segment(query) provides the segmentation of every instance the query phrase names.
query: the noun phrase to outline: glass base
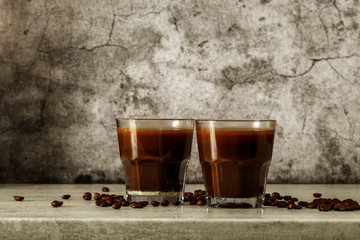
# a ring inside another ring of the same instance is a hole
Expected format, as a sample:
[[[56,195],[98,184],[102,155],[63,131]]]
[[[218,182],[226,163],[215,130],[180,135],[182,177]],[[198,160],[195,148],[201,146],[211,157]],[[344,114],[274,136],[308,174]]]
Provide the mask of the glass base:
[[[213,207],[226,208],[261,208],[263,205],[263,200],[260,198],[252,197],[254,198],[235,198],[215,197],[208,197],[208,205]]]
[[[147,192],[141,191],[128,191],[127,193],[127,197],[128,201],[132,202],[141,201],[147,201],[149,202],[154,201],[158,201],[167,200],[170,202],[177,201],[181,201],[181,194],[178,192],[153,192],[145,191]]]

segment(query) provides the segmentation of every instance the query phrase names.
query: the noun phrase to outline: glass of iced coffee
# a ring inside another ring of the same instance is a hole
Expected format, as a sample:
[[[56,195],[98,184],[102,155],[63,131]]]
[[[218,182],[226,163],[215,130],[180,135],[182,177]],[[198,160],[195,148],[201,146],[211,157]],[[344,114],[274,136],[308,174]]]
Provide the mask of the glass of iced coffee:
[[[159,201],[164,200],[173,201],[182,200],[184,188],[186,171],[187,166],[190,159],[194,127],[194,120],[188,119],[147,119],[125,118],[117,118],[117,128],[120,156],[125,172],[126,193],[129,201]]]
[[[200,162],[203,170],[204,180],[209,206],[229,208],[245,208],[262,207],[268,171],[271,161],[273,149],[276,124],[275,120],[196,120],[196,130]]]

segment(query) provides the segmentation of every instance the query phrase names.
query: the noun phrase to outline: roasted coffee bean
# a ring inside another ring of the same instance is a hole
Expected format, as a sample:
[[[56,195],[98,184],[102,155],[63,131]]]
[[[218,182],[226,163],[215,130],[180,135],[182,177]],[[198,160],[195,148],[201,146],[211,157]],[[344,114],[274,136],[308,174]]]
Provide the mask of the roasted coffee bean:
[[[266,199],[270,198],[270,193],[265,193],[264,198],[265,196],[265,200]]]
[[[277,207],[281,208],[285,208],[290,204],[284,201],[280,201],[277,206]]]
[[[129,206],[131,204],[129,202],[125,200],[126,201],[122,201],[122,206]]]
[[[99,206],[101,207],[105,207],[109,206],[106,202],[105,200],[101,200]]]
[[[107,187],[103,187],[102,190],[102,192],[109,192],[111,190]]]
[[[294,209],[302,209],[302,206],[300,205],[294,205]]]
[[[148,205],[148,201],[141,201],[138,203],[141,203],[144,207]]]
[[[279,200],[283,200],[285,198],[283,196],[279,196],[275,199]]]
[[[111,199],[111,196],[109,195],[104,196],[102,198],[103,200],[107,200]]]
[[[202,206],[206,203],[202,200],[198,200],[197,203],[198,206]]]
[[[347,211],[352,211],[357,210],[357,207],[353,205],[350,205],[346,206],[346,208]]]
[[[276,192],[273,192],[271,195],[277,198],[278,197],[280,196],[280,193]]]
[[[175,201],[174,200],[173,205],[177,206],[181,204],[181,201]]]
[[[308,203],[304,206],[307,208],[313,209],[316,208],[316,204],[312,202]]]
[[[23,201],[24,199],[24,197],[22,196],[14,196],[14,200],[19,201]]]
[[[94,200],[101,200],[102,199],[100,195],[96,195],[92,198],[94,198]]]
[[[161,204],[157,201],[153,201],[151,202],[152,206],[156,207],[160,205]]]
[[[319,206],[317,207],[319,211],[330,211],[331,209],[331,205],[325,204],[319,204],[321,205],[317,205]]]
[[[346,205],[345,204],[341,204],[339,208],[339,211],[346,211],[347,209]]]
[[[263,205],[266,206],[270,206],[269,202],[270,204],[270,201],[268,200],[264,200],[264,201]]]
[[[86,192],[82,195],[85,196],[91,196],[93,195],[89,192]]]
[[[287,208],[290,209],[291,209],[295,208],[295,204],[293,203],[289,203],[291,204],[288,204]]]
[[[113,201],[111,199],[105,200],[105,201],[110,207],[113,203]]]
[[[269,205],[272,206],[276,206],[280,203],[277,201],[269,201]]]
[[[271,201],[276,201],[278,199],[276,197],[272,196],[271,197],[270,196],[268,200]]]
[[[68,199],[72,196],[70,195],[62,195],[62,197],[60,198],[64,199]]]
[[[116,202],[112,204],[112,208],[115,209],[120,209],[121,207],[121,202]]]
[[[204,195],[200,195],[196,197],[196,200],[206,200],[206,196]]]
[[[51,205],[54,207],[60,207],[64,204],[63,203],[62,201],[53,200],[55,201],[51,202]]]
[[[340,209],[339,209],[342,204],[340,203],[335,203],[333,207],[334,210],[336,211],[340,211]]]
[[[139,202],[133,202],[129,205],[133,208],[143,208],[144,206]]]
[[[101,200],[100,199],[98,200],[95,201],[96,206],[100,206]]]
[[[292,197],[288,195],[286,195],[285,197],[284,195],[284,200],[289,201]]]
[[[169,205],[169,201],[164,199],[161,201],[161,205],[164,206],[168,206]]]
[[[299,200],[297,199],[299,198],[293,197],[289,200],[295,202]]]
[[[196,205],[197,203],[197,201],[196,200],[192,200],[192,202],[191,200],[189,204],[192,205]]]
[[[84,195],[83,198],[85,200],[91,200],[91,196],[87,195]]]
[[[304,206],[309,202],[305,201],[299,201],[298,204],[302,206]]]
[[[120,203],[125,200],[123,199],[116,198],[112,200],[115,202],[120,202]]]
[[[319,198],[323,195],[320,193],[313,193],[313,197],[318,198]]]
[[[94,196],[100,196],[100,193],[96,192],[95,191]]]

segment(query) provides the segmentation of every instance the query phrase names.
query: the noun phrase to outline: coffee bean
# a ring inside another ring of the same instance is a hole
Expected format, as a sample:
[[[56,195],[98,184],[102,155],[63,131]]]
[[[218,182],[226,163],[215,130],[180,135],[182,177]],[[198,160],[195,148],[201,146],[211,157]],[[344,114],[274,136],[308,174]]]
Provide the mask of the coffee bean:
[[[100,201],[100,199],[95,201],[96,206],[100,206],[101,199]]]
[[[64,204],[63,203],[62,201],[53,200],[55,201],[51,202],[51,205],[54,207],[60,207]]]
[[[103,200],[107,200],[111,199],[111,196],[109,195],[104,196],[102,198]]]
[[[181,201],[175,201],[174,200],[173,205],[177,206],[181,204]]]
[[[300,205],[294,205],[294,209],[302,209],[302,206]]]
[[[109,206],[106,202],[105,200],[101,200],[99,206],[101,207],[105,207]]]
[[[316,208],[316,204],[312,202],[308,203],[304,206],[307,208],[313,209]]]
[[[317,207],[319,211],[327,211],[331,210],[331,205],[325,204],[319,204],[321,205],[317,205],[319,206]]]
[[[96,192],[95,191],[94,196],[100,196],[100,193]]]
[[[320,193],[313,193],[313,197],[318,198],[319,198],[323,195]]]
[[[140,201],[140,202],[144,207],[148,205],[148,201]]]
[[[62,195],[62,197],[60,198],[64,199],[68,199],[72,196],[70,195]]]
[[[280,208],[285,208],[290,204],[284,201],[282,201],[278,203],[277,207]]]
[[[284,195],[284,200],[289,201],[292,197],[290,195],[286,195],[285,197]]]
[[[205,204],[203,200],[198,200],[197,203],[198,206],[203,206]]]
[[[266,206],[270,206],[269,202],[271,201],[267,200],[264,200],[264,201],[263,205]]]
[[[108,204],[107,205],[111,206],[113,203],[114,202],[110,199],[104,201]]]
[[[14,196],[14,200],[19,201],[23,201],[24,199],[24,197],[22,196]]]
[[[84,195],[83,198],[85,200],[91,200],[91,196],[87,195]]]
[[[131,204],[129,202],[125,200],[126,201],[122,201],[122,206],[129,206]]]
[[[144,206],[139,202],[133,202],[129,205],[133,208],[143,208]]]
[[[152,206],[156,207],[160,205],[161,204],[157,201],[153,201],[151,202]]]
[[[266,199],[270,198],[270,193],[265,193],[264,198],[265,196],[265,200]]]
[[[269,205],[272,206],[276,206],[280,203],[277,201],[269,201]]]
[[[223,203],[217,206],[220,208],[252,208],[253,206],[251,204],[247,203]]]
[[[302,206],[304,206],[309,202],[303,201],[299,201],[298,204]]]
[[[103,187],[102,190],[102,192],[109,192],[111,190],[107,187]]]
[[[161,205],[164,206],[168,206],[169,205],[169,201],[164,199],[161,201]]]
[[[192,205],[196,205],[197,203],[197,201],[196,200],[192,200],[192,202],[191,200],[189,204]]]
[[[270,196],[268,200],[271,201],[276,201],[278,199],[274,196],[271,196],[271,198]]]
[[[288,204],[287,208],[290,209],[291,209],[295,208],[295,204],[293,203],[289,203],[291,204]]]
[[[121,207],[121,202],[116,202],[112,204],[112,208],[115,209],[120,209]]]
[[[279,200],[283,200],[285,198],[283,196],[279,196],[275,199]]]
[[[293,197],[289,200],[295,202],[299,200],[297,199],[299,198]]]
[[[280,193],[276,192],[274,192],[271,194],[273,197],[277,197],[276,198],[280,196]]]
[[[96,195],[92,198],[94,198],[94,200],[101,200],[102,199],[100,195]]]

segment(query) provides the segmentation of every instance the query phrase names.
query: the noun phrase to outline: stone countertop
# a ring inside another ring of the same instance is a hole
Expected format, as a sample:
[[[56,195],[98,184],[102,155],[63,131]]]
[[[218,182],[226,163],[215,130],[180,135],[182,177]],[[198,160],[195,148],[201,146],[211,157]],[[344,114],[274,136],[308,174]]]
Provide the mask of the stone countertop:
[[[114,239],[216,239],[341,239],[357,239],[360,235],[360,211],[346,212],[321,212],[315,209],[288,210],[274,207],[265,207],[261,209],[221,209],[204,206],[190,206],[187,202],[180,206],[156,207],[148,206],[142,209],[133,209],[127,206],[115,211],[111,207],[103,208],[95,206],[94,201],[86,201],[82,199],[83,192],[100,192],[104,184],[81,185],[35,184],[20,185],[8,184],[1,184],[0,189],[0,239],[87,239],[91,238]],[[349,198],[360,201],[360,185],[268,185],[267,192],[277,191],[284,195],[292,195],[297,197],[301,200],[313,200],[312,192],[321,192],[324,197],[344,199]],[[112,185],[106,184],[110,189],[110,194],[125,194],[125,186],[121,184]],[[59,208],[54,208],[49,204],[54,200],[64,200],[64,205]],[[199,188],[204,189],[203,185],[187,185],[186,191],[192,191]],[[25,201],[18,202],[13,199],[14,195],[25,196]],[[60,199],[63,194],[70,194],[71,198],[67,200]]]

